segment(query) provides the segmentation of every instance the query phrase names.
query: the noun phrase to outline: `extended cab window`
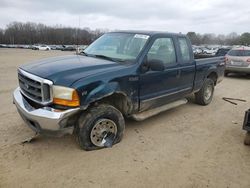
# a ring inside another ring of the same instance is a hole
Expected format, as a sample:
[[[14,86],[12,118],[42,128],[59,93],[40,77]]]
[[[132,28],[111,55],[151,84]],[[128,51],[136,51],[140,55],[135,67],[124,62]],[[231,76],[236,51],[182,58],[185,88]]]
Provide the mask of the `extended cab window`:
[[[155,40],[149,51],[147,56],[148,60],[159,60],[166,64],[176,63],[176,57],[175,50],[172,38],[159,38]]]
[[[191,60],[189,49],[188,44],[186,38],[178,38],[178,42],[180,47],[181,55],[181,59],[182,61],[187,62]]]

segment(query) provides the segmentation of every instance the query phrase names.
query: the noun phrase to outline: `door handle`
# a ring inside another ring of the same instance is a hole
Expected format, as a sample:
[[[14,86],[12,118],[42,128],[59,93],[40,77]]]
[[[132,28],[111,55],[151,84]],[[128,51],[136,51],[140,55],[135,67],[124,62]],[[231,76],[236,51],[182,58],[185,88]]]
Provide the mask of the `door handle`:
[[[176,78],[180,78],[181,76],[181,70],[178,70],[176,77]]]

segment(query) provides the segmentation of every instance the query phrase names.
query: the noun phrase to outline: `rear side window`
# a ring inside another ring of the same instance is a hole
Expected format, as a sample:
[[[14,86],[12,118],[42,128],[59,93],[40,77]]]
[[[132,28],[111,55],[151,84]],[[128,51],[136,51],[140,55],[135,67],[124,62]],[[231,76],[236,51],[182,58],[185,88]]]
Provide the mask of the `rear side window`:
[[[228,53],[228,55],[233,56],[250,56],[250,50],[230,50]]]
[[[186,38],[178,38],[178,42],[180,47],[181,53],[181,60],[185,62],[187,62],[191,60],[190,54],[189,52],[189,48]]]

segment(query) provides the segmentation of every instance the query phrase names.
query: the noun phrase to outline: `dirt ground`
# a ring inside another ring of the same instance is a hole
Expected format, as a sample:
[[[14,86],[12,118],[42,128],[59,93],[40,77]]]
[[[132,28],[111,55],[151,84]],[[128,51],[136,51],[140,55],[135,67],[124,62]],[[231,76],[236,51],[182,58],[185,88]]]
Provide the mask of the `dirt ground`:
[[[250,77],[242,76],[233,76],[226,78],[216,87],[214,99],[210,105],[204,107],[194,104],[191,96],[188,104],[171,110],[141,122],[126,120],[126,129],[123,141],[112,148],[89,152],[80,150],[73,137],[69,135],[59,138],[38,137],[35,142],[23,144],[21,142],[34,134],[22,121],[12,103],[12,92],[17,86],[17,75],[16,70],[19,65],[37,59],[59,55],[72,54],[72,52],[46,51],[45,52],[20,49],[0,49],[0,187],[151,187],[182,187],[186,188],[205,187],[238,187],[250,188],[250,147],[244,146],[243,141],[245,132],[241,130],[244,113],[250,106]],[[233,97],[247,100],[247,103],[237,101],[238,105],[233,105],[222,100],[222,97]]]

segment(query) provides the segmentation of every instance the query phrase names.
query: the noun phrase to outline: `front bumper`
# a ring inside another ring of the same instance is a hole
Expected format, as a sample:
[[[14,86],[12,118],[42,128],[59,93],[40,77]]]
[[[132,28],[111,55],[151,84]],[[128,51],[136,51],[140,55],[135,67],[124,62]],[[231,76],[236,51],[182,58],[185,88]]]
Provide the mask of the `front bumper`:
[[[246,111],[245,114],[243,126],[243,130],[249,131],[250,133],[250,109]]]
[[[247,67],[242,67],[230,66],[226,66],[225,71],[226,72],[241,73],[250,73],[250,67],[249,66]]]
[[[77,108],[65,110],[60,110],[54,109],[50,107],[46,107],[35,109],[37,108],[32,107],[22,95],[19,87],[14,91],[13,96],[13,103],[15,104],[20,115],[24,121],[31,129],[37,133],[48,135],[59,136],[69,133],[72,134],[73,130],[73,125],[69,125],[68,122],[69,118],[79,112],[80,108]]]

